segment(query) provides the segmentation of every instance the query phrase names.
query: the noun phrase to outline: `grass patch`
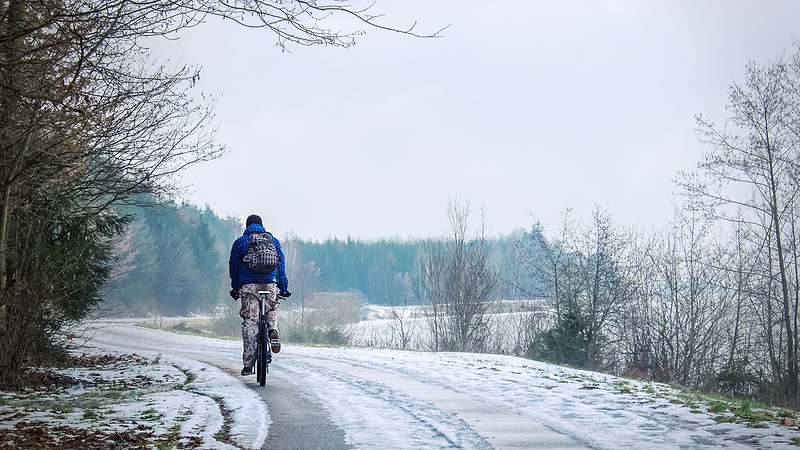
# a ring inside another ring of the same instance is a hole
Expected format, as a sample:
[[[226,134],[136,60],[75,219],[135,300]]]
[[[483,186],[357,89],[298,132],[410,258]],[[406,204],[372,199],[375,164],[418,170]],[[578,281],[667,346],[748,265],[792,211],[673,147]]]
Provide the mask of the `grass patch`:
[[[771,421],[775,419],[775,414],[766,410],[764,405],[753,402],[747,400],[743,400],[738,407],[731,407],[732,412],[744,422],[748,424],[758,424],[762,422]]]
[[[163,414],[159,413],[160,412],[153,408],[148,408],[142,412],[140,416],[142,420],[153,421],[160,420],[163,416]]]
[[[89,408],[84,411],[82,418],[85,420],[94,421],[99,419],[103,416],[94,409],[90,408]]]
[[[51,410],[55,413],[60,414],[67,414],[74,413],[74,408],[72,405],[64,404],[58,404]]]
[[[625,394],[630,394],[633,392],[631,382],[627,380],[619,380],[612,383],[612,385],[617,389],[618,393]]]
[[[197,448],[203,444],[202,437],[192,434],[184,436],[180,435],[181,425],[191,417],[191,410],[184,407],[169,428],[156,434],[151,422],[163,421],[170,413],[156,409],[160,407],[140,396],[148,392],[165,392],[178,386],[185,388],[185,384],[175,383],[181,378],[179,372],[156,377],[145,373],[139,374],[137,367],[160,364],[169,367],[159,358],[145,358],[135,354],[113,355],[84,355],[72,357],[74,372],[41,371],[33,373],[36,377],[34,386],[14,393],[0,392],[4,408],[0,416],[0,421],[20,421],[14,428],[0,430],[0,444],[13,441],[16,448],[143,448],[184,449]],[[113,419],[125,404],[135,404],[133,421]],[[110,369],[118,373],[129,373],[125,379],[103,379],[102,372]],[[75,392],[68,390],[82,382],[85,390]],[[55,419],[44,422],[29,419],[34,416]],[[116,422],[118,428],[108,431],[105,425]],[[90,428],[76,427],[71,424],[80,422],[87,424]],[[186,382],[194,381],[187,373]]]
[[[708,405],[708,411],[714,413],[721,413],[727,411],[729,407],[727,402],[716,400],[712,400]]]
[[[180,422],[171,427],[165,434],[159,437],[156,443],[156,450],[170,450],[174,449],[180,436]]]
[[[656,393],[671,404],[680,405],[689,408],[691,412],[697,414],[708,413],[712,414],[712,419],[718,423],[734,423],[743,425],[750,428],[768,428],[770,424],[780,424],[787,426],[783,418],[793,419],[789,422],[794,424],[794,418],[800,417],[798,412],[784,408],[772,407],[766,404],[751,400],[730,398],[718,395],[706,394],[689,389],[684,389],[676,393],[673,389],[668,392],[652,389],[652,393]],[[645,391],[650,392],[652,388],[648,387]]]

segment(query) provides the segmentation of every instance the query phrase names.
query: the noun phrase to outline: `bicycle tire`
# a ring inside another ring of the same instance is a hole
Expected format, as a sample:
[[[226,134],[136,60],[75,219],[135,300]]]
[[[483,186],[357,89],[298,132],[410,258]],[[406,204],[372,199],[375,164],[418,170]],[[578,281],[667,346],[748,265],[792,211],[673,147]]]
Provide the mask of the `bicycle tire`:
[[[267,346],[269,345],[266,327],[263,322],[259,323],[259,327],[257,345],[257,356],[256,360],[257,376],[257,380],[260,386],[264,386],[266,382],[266,375],[268,371],[268,354],[269,350]]]

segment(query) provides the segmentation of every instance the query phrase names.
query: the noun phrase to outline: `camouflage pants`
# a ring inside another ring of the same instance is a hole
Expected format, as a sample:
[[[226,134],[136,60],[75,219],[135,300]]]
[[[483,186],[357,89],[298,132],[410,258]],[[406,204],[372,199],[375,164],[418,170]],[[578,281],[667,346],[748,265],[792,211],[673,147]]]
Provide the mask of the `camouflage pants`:
[[[275,283],[269,284],[248,284],[241,287],[240,292],[241,305],[239,313],[243,320],[242,327],[243,349],[243,365],[246,367],[254,367],[256,356],[260,297],[257,291],[269,291],[272,293],[267,295],[266,304],[266,320],[268,327],[277,329],[277,307],[279,303],[276,297],[278,291]]]

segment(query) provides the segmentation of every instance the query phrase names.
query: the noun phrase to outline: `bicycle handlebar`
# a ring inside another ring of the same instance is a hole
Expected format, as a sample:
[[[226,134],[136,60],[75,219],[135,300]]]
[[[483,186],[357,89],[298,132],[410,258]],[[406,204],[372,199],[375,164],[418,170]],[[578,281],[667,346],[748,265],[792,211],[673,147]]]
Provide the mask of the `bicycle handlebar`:
[[[277,294],[276,297],[278,299],[285,299],[291,296],[291,292],[286,291],[279,294]],[[238,299],[239,295],[238,291],[232,290],[231,290],[230,294],[234,299]],[[271,291],[258,291],[259,295],[271,293]]]

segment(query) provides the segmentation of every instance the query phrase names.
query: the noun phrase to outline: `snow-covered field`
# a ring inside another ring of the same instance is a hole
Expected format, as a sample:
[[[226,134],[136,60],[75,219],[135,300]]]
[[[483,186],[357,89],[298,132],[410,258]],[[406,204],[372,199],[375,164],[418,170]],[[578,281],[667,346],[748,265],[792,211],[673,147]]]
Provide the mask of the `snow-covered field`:
[[[284,346],[271,368],[271,376],[289,380],[297,390],[330,412],[331,420],[346,433],[345,440],[356,449],[480,448],[708,449],[796,448],[790,440],[800,437],[796,425],[791,428],[767,421],[754,428],[713,418],[732,417],[732,413],[708,413],[706,405],[678,402],[678,392],[664,385],[633,381],[597,373],[569,369],[514,357],[478,354],[427,353],[374,349]],[[75,426],[124,428],[132,418],[162,434],[178,430],[186,443],[191,436],[202,438],[202,448],[261,448],[270,422],[268,405],[235,374],[240,368],[241,342],[179,335],[118,323],[99,329],[87,345],[99,353],[136,352],[147,363],[134,365],[131,371],[70,369],[63,372],[77,379],[114,381],[120,386],[131,380],[150,380],[162,388],[148,392],[144,387],[121,389],[118,396],[98,410],[103,420],[86,420],[86,406],[93,398],[92,388],[77,385],[53,395],[79,399],[71,411],[56,411],[35,407],[38,401],[31,400],[28,410],[21,410],[11,394],[4,393],[0,408],[0,431],[23,421],[42,420]]]
[[[362,307],[359,322],[347,325],[347,333],[353,345],[364,347],[401,348],[408,350],[428,350],[432,339],[427,318],[421,306],[413,305],[393,308],[382,305],[367,304]],[[536,322],[543,326],[549,320],[542,300],[505,300],[492,303],[486,315],[487,334],[483,344],[495,353],[513,354],[518,355],[522,353],[522,349],[527,343],[525,333],[530,323]]]

